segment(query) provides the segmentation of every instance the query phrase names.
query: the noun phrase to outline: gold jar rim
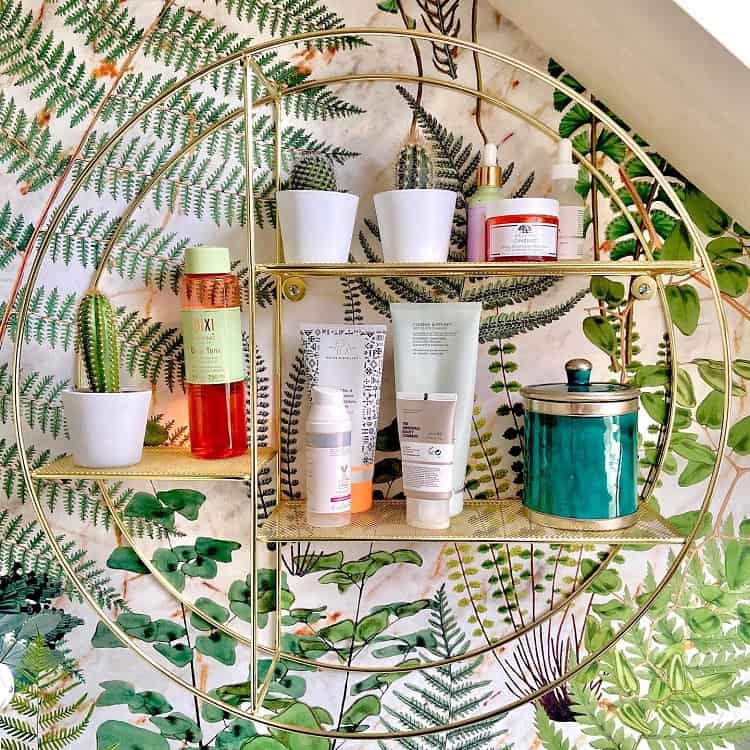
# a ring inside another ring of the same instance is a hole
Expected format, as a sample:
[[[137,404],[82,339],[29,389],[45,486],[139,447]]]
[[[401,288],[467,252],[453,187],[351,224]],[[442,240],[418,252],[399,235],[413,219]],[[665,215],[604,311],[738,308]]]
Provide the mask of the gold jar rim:
[[[559,402],[526,398],[525,405],[527,413],[545,414],[559,416],[584,417],[604,417],[619,416],[631,413],[637,413],[639,403],[637,398],[628,400],[604,402],[596,401]]]
[[[627,386],[618,386],[608,383],[595,383],[585,386],[586,390],[567,390],[569,386],[563,383],[548,383],[523,387],[520,392],[526,400],[545,401],[559,403],[608,403],[638,400],[641,389]],[[595,390],[598,385],[602,390]]]

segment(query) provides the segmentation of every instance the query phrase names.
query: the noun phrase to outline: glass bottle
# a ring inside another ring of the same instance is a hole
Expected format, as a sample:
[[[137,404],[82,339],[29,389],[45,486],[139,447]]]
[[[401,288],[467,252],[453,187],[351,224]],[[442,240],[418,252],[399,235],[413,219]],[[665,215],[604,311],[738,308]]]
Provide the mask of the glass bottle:
[[[487,262],[486,235],[485,225],[488,205],[501,198],[501,171],[497,159],[497,145],[492,143],[486,143],[483,148],[481,163],[478,168],[476,180],[477,188],[473,195],[467,200],[467,262]]]
[[[208,459],[225,458],[243,454],[247,449],[244,368],[239,279],[231,272],[229,248],[199,246],[186,249],[184,273],[180,291],[191,450],[195,456]]]

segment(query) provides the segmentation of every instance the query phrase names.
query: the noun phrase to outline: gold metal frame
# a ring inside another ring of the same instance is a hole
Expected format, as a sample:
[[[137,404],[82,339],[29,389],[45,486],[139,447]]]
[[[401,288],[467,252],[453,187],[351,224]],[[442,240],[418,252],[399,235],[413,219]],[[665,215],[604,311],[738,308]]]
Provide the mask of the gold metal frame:
[[[235,110],[191,141],[156,172],[125,211],[94,275],[93,284],[100,280],[110,254],[129,217],[155,183],[174,164],[209,135],[242,116],[245,123],[246,184],[251,348],[250,367],[253,435],[257,428],[257,398],[255,378],[255,284],[258,273],[274,273],[282,280],[291,276],[436,275],[521,274],[520,264],[514,268],[457,263],[455,268],[404,267],[399,264],[379,264],[375,267],[317,268],[284,265],[277,221],[277,264],[256,264],[252,193],[253,153],[251,141],[253,108],[270,103],[273,109],[276,187],[280,185],[282,98],[316,86],[369,81],[396,81],[427,84],[465,94],[513,114],[554,140],[558,134],[539,119],[504,100],[487,94],[481,87],[473,88],[451,81],[394,73],[350,74],[312,80],[282,90],[264,75],[254,56],[282,47],[347,36],[380,37],[449,44],[507,65],[565,93],[618,136],[643,163],[675,207],[698,252],[701,263],[661,268],[653,260],[648,242],[618,196],[593,163],[576,153],[579,161],[626,216],[647,257],[648,263],[595,263],[540,265],[522,271],[524,275],[547,273],[551,275],[634,274],[686,273],[700,266],[706,273],[719,325],[724,368],[724,409],[717,447],[717,459],[707,485],[696,524],[655,590],[605,647],[584,657],[575,667],[548,684],[502,707],[438,727],[412,731],[357,733],[307,729],[286,725],[260,713],[263,697],[271,678],[258,685],[256,656],[261,649],[256,625],[249,643],[252,653],[251,679],[255,688],[251,712],[231,706],[186,682],[148,654],[123,631],[101,607],[79,579],[61,547],[35,489],[31,468],[26,455],[18,387],[20,381],[24,336],[17,336],[13,358],[13,390],[14,420],[20,463],[31,501],[51,547],[61,565],[91,607],[119,639],[164,676],[202,700],[235,715],[269,726],[309,735],[346,739],[385,739],[413,737],[464,727],[489,719],[536,699],[595,661],[645,613],[680,566],[709,507],[721,465],[728,431],[731,373],[729,339],[726,318],[715,276],[696,228],[672,188],[645,151],[604,112],[563,83],[517,59],[470,42],[415,30],[358,28],[345,28],[313,32],[265,42],[203,67],[168,89],[115,131],[97,154],[82,170],[59,205],[31,265],[25,291],[19,307],[17,323],[20,332],[26,326],[32,294],[52,238],[68,209],[97,164],[140,119],[171,95],[221,67],[242,61],[244,69],[244,101],[242,110]],[[675,402],[670,398],[667,424],[659,436],[656,462],[641,495],[647,498],[659,477],[674,422]],[[281,376],[281,284],[277,283],[274,368],[276,395]],[[571,603],[564,599],[559,606],[481,651],[486,652],[527,633]],[[656,280],[666,321],[673,366],[676,361],[674,331],[661,279]],[[257,534],[253,534],[250,557],[253,587],[257,591]],[[337,666],[293,657],[280,653],[278,639],[272,657],[315,664],[322,670]],[[254,102],[250,101],[253,76],[262,82],[269,94]],[[252,440],[249,477],[255,477],[260,466],[258,445]],[[254,530],[258,528],[256,482],[250,482]],[[676,367],[672,367],[669,393],[675,391]],[[118,526],[124,527],[118,513],[113,513]],[[620,549],[613,546],[608,560]],[[466,659],[480,651],[475,650],[464,655]],[[431,662],[429,668],[445,662]],[[599,200],[595,189],[592,200]],[[389,671],[381,667],[370,671]],[[162,585],[169,583],[156,576]]]

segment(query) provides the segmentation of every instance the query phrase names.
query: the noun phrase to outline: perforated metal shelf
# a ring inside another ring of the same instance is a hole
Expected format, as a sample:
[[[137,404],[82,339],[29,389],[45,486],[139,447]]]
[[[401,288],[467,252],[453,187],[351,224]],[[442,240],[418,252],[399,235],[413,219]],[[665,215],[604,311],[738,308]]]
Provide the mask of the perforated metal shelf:
[[[282,541],[445,541],[636,544],[682,544],[686,540],[669,522],[645,504],[641,504],[637,512],[635,523],[628,528],[610,531],[559,530],[532,523],[527,517],[519,499],[487,501],[467,501],[461,514],[451,519],[451,528],[442,530],[428,530],[411,527],[406,524],[404,501],[389,500],[376,502],[370,511],[353,515],[351,524],[345,527],[329,528],[312,527],[306,522],[304,501],[280,501],[258,533],[258,539],[265,542]]]
[[[67,454],[41,467],[33,472],[34,478],[49,480],[72,479],[143,479],[166,480],[174,479],[194,481],[209,480],[247,480],[251,478],[249,453],[233,458],[209,460],[196,458],[185,448],[147,448],[143,452],[143,459],[137,464],[126,467],[112,467],[95,469],[78,466],[73,463],[72,456]],[[273,448],[258,448],[259,469],[271,461],[277,452]]]
[[[256,272],[282,276],[317,277],[402,277],[477,276],[602,275],[644,275],[655,276],[669,274],[683,275],[700,269],[701,263],[694,261],[580,261],[523,262],[516,261],[479,263],[461,262],[437,263],[351,263],[329,264],[256,264]]]

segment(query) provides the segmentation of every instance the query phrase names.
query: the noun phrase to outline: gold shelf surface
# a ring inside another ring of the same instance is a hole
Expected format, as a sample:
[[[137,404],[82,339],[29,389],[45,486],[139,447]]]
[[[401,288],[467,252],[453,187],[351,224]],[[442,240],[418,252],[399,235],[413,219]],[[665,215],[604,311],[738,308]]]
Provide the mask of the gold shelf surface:
[[[645,504],[639,506],[634,524],[628,528],[609,531],[570,531],[551,528],[533,523],[527,518],[520,499],[485,501],[466,501],[462,513],[451,519],[451,528],[440,530],[417,529],[406,524],[404,501],[376,501],[371,511],[353,515],[351,524],[345,527],[329,528],[311,527],[306,520],[304,501],[280,501],[258,533],[258,540],[264,542],[287,541],[442,541],[491,542],[534,542],[556,544],[577,543],[632,544],[684,544],[685,538],[655,511]]]
[[[174,479],[195,481],[206,480],[247,480],[251,478],[249,453],[231,458],[210,460],[197,458],[184,448],[155,448],[145,447],[142,459],[138,464],[125,467],[88,468],[75,465],[71,455],[67,454],[41,467],[33,472],[34,478],[49,480],[76,479],[142,479],[165,480]],[[267,464],[275,457],[276,451],[270,448],[258,448],[258,457],[259,469]]]
[[[588,276],[596,275],[653,276],[674,274],[683,275],[701,269],[701,264],[696,261],[573,261],[531,262],[512,262],[475,263],[463,262],[433,263],[351,263],[329,264],[255,264],[256,272],[280,276],[323,277],[394,277],[489,276],[579,275]]]

